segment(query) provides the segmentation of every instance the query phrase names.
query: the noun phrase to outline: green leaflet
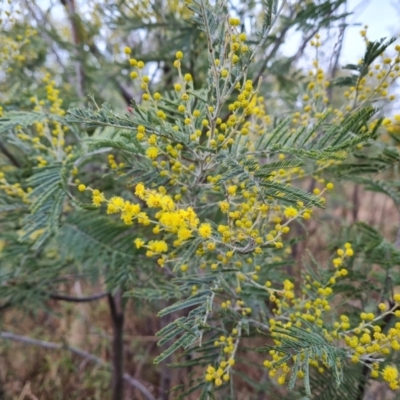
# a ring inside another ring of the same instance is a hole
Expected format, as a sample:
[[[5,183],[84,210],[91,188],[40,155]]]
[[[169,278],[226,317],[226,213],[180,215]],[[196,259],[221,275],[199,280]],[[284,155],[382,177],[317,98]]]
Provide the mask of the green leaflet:
[[[294,386],[296,380],[295,373],[301,369],[304,373],[304,388],[307,396],[311,398],[310,371],[309,360],[314,359],[320,360],[324,358],[326,367],[330,370],[335,380],[336,386],[340,385],[343,379],[343,374],[342,367],[338,367],[338,361],[341,366],[345,361],[346,355],[344,349],[336,347],[325,338],[321,329],[304,321],[302,322],[305,327],[292,326],[288,328],[275,327],[271,334],[273,338],[279,340],[280,344],[276,346],[267,345],[263,348],[259,348],[258,351],[267,351],[271,349],[287,355],[280,360],[272,364],[275,368],[296,356],[295,367],[291,372],[290,385]]]
[[[206,302],[206,300],[211,293],[208,289],[199,293],[198,295],[192,296],[175,304],[164,309],[158,313],[158,317],[162,317],[173,312],[189,307],[194,306],[192,305],[202,304]]]
[[[49,118],[49,116],[45,114],[36,112],[16,111],[12,111],[7,113],[5,117],[0,118],[0,134],[7,132],[17,126],[25,127],[30,126],[35,122],[40,122]],[[54,117],[52,114],[51,118],[54,119]]]
[[[194,341],[196,337],[191,334],[192,333],[186,332],[174,343],[166,350],[159,355],[159,356],[155,358],[153,362],[156,364],[160,363],[162,361],[181,347],[185,347],[190,343]]]
[[[23,233],[21,237],[21,241],[28,240],[31,235],[41,230],[45,231],[39,236],[35,242],[34,247],[36,249],[40,248],[52,235],[58,232],[59,224],[59,220],[62,214],[63,203],[66,196],[63,186],[64,182],[63,175],[63,171],[64,167],[60,164],[57,164],[47,167],[35,169],[33,175],[29,178],[28,183],[34,188],[28,197],[33,201],[29,209],[30,213],[24,219]]]

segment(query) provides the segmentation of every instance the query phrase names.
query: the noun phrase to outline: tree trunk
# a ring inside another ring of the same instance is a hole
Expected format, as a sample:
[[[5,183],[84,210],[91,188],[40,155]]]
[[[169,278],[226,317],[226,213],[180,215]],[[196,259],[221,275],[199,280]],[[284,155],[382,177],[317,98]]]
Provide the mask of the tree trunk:
[[[124,354],[123,347],[123,339],[124,315],[121,306],[121,296],[119,292],[114,296],[108,293],[108,298],[111,314],[113,334],[112,345],[112,364],[113,368],[112,377],[112,400],[123,400],[123,379],[124,367],[123,358]]]

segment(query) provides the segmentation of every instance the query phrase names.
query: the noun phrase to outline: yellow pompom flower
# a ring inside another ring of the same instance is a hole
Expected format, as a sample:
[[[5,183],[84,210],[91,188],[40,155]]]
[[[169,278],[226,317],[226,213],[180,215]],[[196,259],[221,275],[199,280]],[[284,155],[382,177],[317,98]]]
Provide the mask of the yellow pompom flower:
[[[144,198],[146,191],[146,190],[143,184],[141,183],[140,183],[136,185],[135,190],[135,195],[141,199],[145,199]]]
[[[378,307],[381,311],[385,311],[387,308],[386,304],[382,303],[381,302],[378,306]]]
[[[105,201],[104,195],[98,190],[94,190],[92,194],[92,203],[97,207],[98,207],[102,204],[101,203]]]
[[[155,147],[150,147],[146,150],[146,154],[149,158],[155,160],[153,159],[157,158],[158,154],[158,149]]]
[[[396,367],[392,366],[386,366],[383,370],[382,372],[382,376],[384,380],[390,383],[396,381],[398,377],[398,371]]]
[[[166,242],[162,240],[156,240],[154,241],[150,241],[148,244],[150,250],[156,253],[168,252],[168,246]]]
[[[137,249],[139,249],[144,246],[145,242],[141,239],[140,238],[136,238],[134,241],[134,243]]]
[[[226,201],[221,201],[219,204],[220,208],[223,213],[225,213],[229,211],[229,207],[230,207],[228,202]]]
[[[227,192],[231,195],[235,195],[237,190],[237,186],[235,185],[231,186],[230,185],[227,189]]]
[[[289,207],[288,207],[284,210],[284,214],[286,218],[293,218],[297,216],[298,214],[298,213],[297,209],[291,206]]]
[[[212,229],[210,224],[208,223],[204,223],[200,225],[198,230],[199,234],[202,238],[208,238],[210,237],[212,233]]]
[[[234,26],[239,26],[240,24],[240,19],[238,18],[229,18],[229,25]]]
[[[229,73],[227,69],[225,69],[221,71],[221,75],[224,79],[225,78],[227,77]]]

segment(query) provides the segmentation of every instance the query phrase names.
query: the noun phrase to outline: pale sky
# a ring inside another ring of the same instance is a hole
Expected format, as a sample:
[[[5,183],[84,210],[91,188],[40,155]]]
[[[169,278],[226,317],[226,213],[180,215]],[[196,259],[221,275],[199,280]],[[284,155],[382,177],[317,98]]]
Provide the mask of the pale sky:
[[[368,38],[373,41],[385,37],[399,37],[400,31],[400,0],[349,0],[349,10],[359,10],[349,17],[348,21],[352,23],[361,23],[361,26],[352,27],[348,27],[346,31],[342,57],[342,62],[347,63],[357,61],[363,54],[365,48],[359,32],[364,24],[368,25]],[[395,2],[399,5],[394,6]]]
[[[384,37],[399,37],[400,31],[400,0],[348,0],[348,12],[355,12],[345,20],[349,27],[346,28],[340,62],[341,66],[351,63],[356,63],[364,55],[365,49],[365,44],[359,33],[364,25],[368,25],[368,39],[372,41],[378,40]],[[301,42],[301,35],[293,32],[286,41],[282,49],[283,54],[290,56],[296,53]],[[325,53],[325,59],[330,59],[333,45],[336,43],[338,30],[331,32],[336,35],[330,38],[330,46],[324,46],[324,42],[327,38],[327,32],[321,31],[322,46],[320,52]],[[310,66],[310,59],[315,58],[315,50],[309,46],[306,51],[300,65],[306,68]],[[397,6],[393,6],[395,2],[399,2]],[[342,22],[337,21],[336,26]]]

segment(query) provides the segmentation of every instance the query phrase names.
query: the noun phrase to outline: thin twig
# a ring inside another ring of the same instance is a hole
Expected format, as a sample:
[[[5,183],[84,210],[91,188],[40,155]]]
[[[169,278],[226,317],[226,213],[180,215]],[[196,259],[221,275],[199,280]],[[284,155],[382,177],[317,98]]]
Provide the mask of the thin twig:
[[[1,141],[0,143],[0,150],[3,155],[6,156],[15,167],[20,168],[21,166],[20,162],[17,160],[13,154],[9,152],[9,151],[4,145]]]
[[[19,397],[18,396],[18,400],[24,400],[26,396],[30,399],[33,400],[38,400],[38,399],[31,391],[30,386],[30,382],[27,382],[23,388],[23,389]]]
[[[76,11],[75,4],[75,0],[61,0],[61,4],[65,5],[68,17],[71,27],[73,43],[75,47],[74,49],[75,55],[75,63],[76,85],[76,90],[78,97],[82,100],[84,96],[85,77],[84,70],[81,60],[82,56],[80,53],[80,47],[82,44],[80,40],[79,30],[77,24],[77,19],[78,17]]]
[[[256,85],[263,74],[264,73],[268,63],[276,54],[282,44],[285,40],[287,32],[288,32],[292,25],[288,24],[281,30],[279,37],[274,42],[274,44],[271,50],[263,59],[263,61],[261,67],[253,80],[253,85]],[[294,8],[292,8],[287,19],[290,20],[294,17]]]
[[[71,302],[88,302],[97,300],[107,296],[108,292],[104,292],[102,293],[98,293],[90,296],[84,297],[77,297],[66,295],[55,293],[50,294],[50,298],[54,300],[57,300]]]
[[[330,64],[329,68],[330,72],[330,80],[332,81],[336,76],[339,65],[339,61],[342,51],[343,46],[346,27],[347,27],[346,22],[346,16],[344,16],[342,24],[339,30],[339,33],[337,43],[335,44],[331,59],[330,60]],[[333,92],[333,85],[329,85],[327,89],[327,97],[331,103]]]

